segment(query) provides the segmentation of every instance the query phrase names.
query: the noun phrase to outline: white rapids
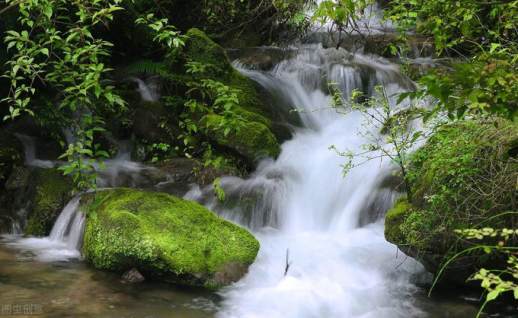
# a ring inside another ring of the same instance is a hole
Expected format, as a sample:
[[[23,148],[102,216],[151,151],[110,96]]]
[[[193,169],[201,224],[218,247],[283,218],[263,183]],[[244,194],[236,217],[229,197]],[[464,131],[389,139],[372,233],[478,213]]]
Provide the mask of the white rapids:
[[[390,190],[382,190],[381,184],[393,167],[388,160],[373,160],[354,169],[344,178],[341,166],[345,160],[329,149],[332,144],[339,149],[359,150],[367,141],[357,133],[364,128],[361,114],[354,112],[343,115],[330,108],[330,96],[324,92],[325,81],[336,83],[347,97],[355,87],[371,94],[375,85],[382,85],[391,93],[408,89],[411,83],[400,74],[397,67],[379,58],[349,55],[345,50],[323,49],[318,46],[302,47],[294,58],[282,62],[272,71],[267,73],[245,70],[240,70],[259,83],[274,95],[288,97],[290,103],[298,108],[304,127],[296,129],[292,139],[282,144],[282,152],[277,160],[264,160],[250,179],[224,178],[221,183],[229,198],[238,203],[224,206],[218,203],[210,189],[193,188],[185,197],[200,201],[226,218],[251,229],[260,241],[261,248],[256,261],[242,280],[222,291],[223,301],[218,317],[255,318],[351,318],[355,317],[370,318],[418,317],[424,314],[414,304],[412,296],[418,291],[415,282],[427,276],[420,264],[404,255],[384,239],[384,227],[382,215],[393,203],[398,194]],[[251,197],[257,204],[247,204]],[[377,209],[383,213],[373,213]]]
[[[7,244],[23,251],[28,251],[35,255],[36,260],[47,262],[62,261],[67,261],[71,259],[79,259],[81,256],[80,249],[82,245],[82,240],[84,229],[85,215],[79,210],[80,196],[76,196],[66,205],[56,221],[49,236],[42,238],[19,238],[13,237],[13,240]]]

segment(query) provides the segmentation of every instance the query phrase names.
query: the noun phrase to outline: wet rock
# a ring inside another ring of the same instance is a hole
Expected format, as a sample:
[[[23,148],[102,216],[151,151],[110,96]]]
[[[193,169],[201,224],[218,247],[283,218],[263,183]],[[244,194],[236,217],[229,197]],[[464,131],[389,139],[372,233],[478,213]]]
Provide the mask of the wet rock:
[[[14,167],[4,187],[8,190],[16,190],[25,188],[29,186],[31,174],[31,169],[27,167],[23,166],[16,166],[18,167]]]
[[[9,132],[13,133],[20,133],[25,135],[38,136],[42,133],[42,129],[38,124],[33,116],[26,114],[28,115],[22,115],[15,120],[7,123],[6,128]]]
[[[163,104],[156,102],[142,102],[138,108],[135,111],[133,118],[134,125],[132,130],[137,137],[153,142],[167,141],[170,137],[167,129],[161,123],[166,121],[169,115]]]
[[[0,194],[0,202],[3,212],[0,212],[5,217],[0,217],[0,223],[10,223],[0,227],[5,228],[11,228],[10,224],[14,223],[19,225],[26,235],[35,236],[45,236],[49,234],[53,226],[55,221],[66,204],[72,198],[73,186],[71,179],[67,177],[63,176],[62,172],[56,169],[49,169],[21,166],[17,166],[12,171],[5,185],[4,189]]]
[[[209,137],[217,143],[221,145],[232,149],[251,162],[255,162],[266,157],[276,157],[280,152],[280,147],[276,138],[268,127],[263,124],[256,122],[250,122],[244,121],[241,123],[242,127],[239,131],[232,131],[228,134],[225,130],[219,123],[223,120],[222,116],[216,115],[207,115],[202,121]]]
[[[135,268],[133,268],[122,275],[122,281],[123,283],[132,284],[140,283],[145,281],[145,277]]]
[[[26,235],[41,236],[45,236],[49,234],[57,218],[64,207],[70,200],[73,194],[73,184],[70,178],[63,176],[62,172],[56,169],[44,169],[36,168],[31,171],[29,188],[27,192],[30,204],[27,209],[28,213],[27,225],[24,232]]]
[[[355,33],[345,35],[341,35],[340,47],[352,53],[373,54],[385,57],[393,57],[390,47],[393,43],[397,42],[398,34],[390,30],[386,30],[382,32],[365,32],[361,34]],[[410,49],[406,56],[410,58],[415,58],[434,55],[434,46],[432,41],[424,37],[416,36],[409,36],[407,40]],[[339,36],[337,32],[314,32],[306,40],[307,43],[321,43],[324,47],[329,48],[336,47],[339,40]]]
[[[218,286],[225,286],[237,281],[243,277],[248,271],[248,266],[242,263],[236,262],[231,262],[224,265],[214,276],[213,283]]]
[[[238,60],[238,62],[251,69],[265,71],[269,71],[280,62],[293,56],[296,50],[271,47],[259,47],[253,48],[232,49],[227,51],[231,60]]]
[[[248,134],[250,129],[259,133],[264,142],[260,143],[255,140],[248,140],[250,136],[245,137],[237,136],[230,138],[224,138],[221,128],[217,129],[214,122],[222,118],[217,114],[206,115],[204,135],[217,146],[229,148],[252,164],[258,157],[278,155],[279,147],[277,137],[272,130],[273,111],[263,101],[255,83],[235,70],[232,66],[225,50],[199,29],[190,29],[187,33],[188,38],[183,53],[185,59],[215,66],[212,77],[237,91],[239,105],[235,110],[242,118],[243,126],[242,133]],[[192,80],[201,80],[196,77]]]
[[[186,158],[173,158],[165,160],[154,165],[155,169],[148,172],[150,176],[157,181],[156,186],[160,190],[172,194],[183,196],[190,188],[194,184],[205,186],[211,184],[217,178],[225,176],[238,176],[242,174],[237,168],[229,165],[217,168],[212,166],[207,166],[198,160]]]

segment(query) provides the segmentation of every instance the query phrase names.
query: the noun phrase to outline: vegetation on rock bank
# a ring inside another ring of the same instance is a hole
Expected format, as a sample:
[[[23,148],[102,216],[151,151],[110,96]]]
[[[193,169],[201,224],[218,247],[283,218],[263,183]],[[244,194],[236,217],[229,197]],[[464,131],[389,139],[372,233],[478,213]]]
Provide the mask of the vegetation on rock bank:
[[[433,273],[439,272],[441,266],[450,257],[477,243],[459,236],[456,230],[479,228],[515,228],[518,220],[516,215],[504,213],[511,211],[518,211],[518,199],[516,185],[518,178],[518,126],[515,122],[499,119],[481,119],[479,120],[465,120],[443,126],[432,136],[425,146],[412,155],[408,176],[413,192],[412,200],[401,199],[386,217],[386,238],[422,262]],[[457,259],[447,269],[446,276],[449,280],[462,284],[479,268],[492,268],[500,266],[503,260],[495,254],[489,256],[481,250]]]
[[[2,78],[2,118],[15,121],[21,116],[34,116],[39,126],[49,130],[48,134],[63,144],[64,157],[70,162],[62,170],[72,176],[77,186],[81,188],[95,187],[96,161],[108,158],[112,149],[105,149],[109,139],[132,138],[132,128],[140,120],[139,115],[161,110],[149,117],[153,119],[153,131],[139,131],[137,144],[148,153],[143,156],[149,160],[179,156],[196,157],[204,160],[211,154],[210,163],[220,161],[250,169],[256,160],[264,156],[276,156],[278,145],[271,131],[271,122],[253,83],[233,69],[223,48],[214,42],[203,31],[191,27],[199,26],[221,41],[228,37],[233,39],[253,25],[256,32],[259,23],[263,30],[289,29],[290,20],[303,8],[305,1],[207,1],[187,6],[179,1],[84,1],[71,4],[66,1],[36,1],[20,2],[9,0],[0,12],[2,19],[1,27],[7,32],[2,43],[2,70],[6,77]],[[131,76],[150,77],[160,76],[162,98],[151,110],[141,106],[141,101],[127,89]],[[251,149],[246,149],[248,140],[241,139],[235,132],[241,128],[254,126],[267,140],[266,149],[256,149],[258,144],[250,145]],[[197,124],[206,115],[219,115],[216,125],[201,127]],[[69,145],[62,132],[66,129],[73,134],[75,142]],[[229,26],[233,31],[229,33],[224,32]],[[261,37],[271,37],[266,31]],[[256,20],[267,15],[269,19]],[[177,28],[168,22],[179,24]]]

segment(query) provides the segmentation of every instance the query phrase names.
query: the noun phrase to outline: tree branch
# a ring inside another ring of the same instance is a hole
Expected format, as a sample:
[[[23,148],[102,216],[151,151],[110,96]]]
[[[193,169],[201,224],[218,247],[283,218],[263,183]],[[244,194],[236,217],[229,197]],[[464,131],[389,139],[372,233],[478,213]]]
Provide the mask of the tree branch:
[[[2,9],[0,9],[0,15],[4,14],[6,12],[22,3],[25,0],[20,0],[15,2],[14,2],[6,7],[5,7]]]

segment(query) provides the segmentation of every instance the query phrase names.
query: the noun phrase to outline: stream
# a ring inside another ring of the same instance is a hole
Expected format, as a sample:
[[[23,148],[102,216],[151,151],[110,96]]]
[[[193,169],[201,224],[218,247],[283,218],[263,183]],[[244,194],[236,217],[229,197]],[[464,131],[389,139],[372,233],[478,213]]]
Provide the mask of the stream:
[[[444,317],[461,318],[475,316],[478,307],[469,304],[459,295],[442,295],[438,298],[427,298],[423,286],[430,282],[430,276],[419,263],[407,257],[384,239],[383,215],[400,194],[385,185],[394,168],[387,159],[372,160],[354,169],[344,177],[341,166],[346,160],[328,148],[333,145],[342,150],[359,151],[367,141],[359,132],[366,129],[377,135],[373,127],[365,126],[360,112],[338,113],[329,107],[331,99],[324,88],[328,82],[335,83],[347,98],[355,88],[373,95],[375,85],[382,85],[389,95],[412,89],[413,83],[400,73],[398,67],[379,57],[350,54],[344,50],[325,49],[318,45],[308,45],[298,49],[294,56],[279,63],[270,71],[250,70],[236,64],[240,71],[255,81],[274,98],[278,107],[297,108],[302,125],[293,129],[293,137],[282,145],[282,153],[277,160],[265,159],[248,179],[230,177],[221,179],[221,187],[236,204],[223,206],[215,199],[211,188],[192,187],[185,197],[200,202],[227,219],[250,229],[261,243],[261,249],[255,262],[242,280],[216,293],[183,289],[151,283],[134,286],[121,283],[118,276],[93,270],[78,260],[83,218],[77,212],[64,210],[50,238],[40,239],[5,237],[0,246],[0,304],[37,304],[45,317],[238,317],[349,318]],[[73,200],[67,208],[73,209]]]

